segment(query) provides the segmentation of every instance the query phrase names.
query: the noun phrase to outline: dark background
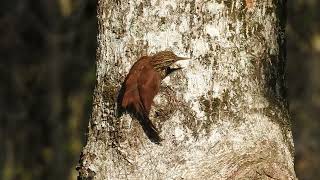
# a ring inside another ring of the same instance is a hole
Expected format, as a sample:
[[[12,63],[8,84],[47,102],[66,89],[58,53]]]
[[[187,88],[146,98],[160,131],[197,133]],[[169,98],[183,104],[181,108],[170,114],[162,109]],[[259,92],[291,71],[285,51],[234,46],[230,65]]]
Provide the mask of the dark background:
[[[92,95],[95,82],[95,59],[97,24],[96,15],[96,0],[2,0],[0,4],[0,179],[11,180],[76,179],[77,173],[75,169],[85,138],[85,134],[91,109]],[[299,0],[295,1],[288,1],[287,48],[287,57],[288,97],[293,125],[292,127],[296,149],[295,160],[295,167],[298,178],[305,180],[315,180],[320,179],[320,122],[319,114],[320,110],[320,58],[320,12],[319,14],[320,4],[318,0]]]

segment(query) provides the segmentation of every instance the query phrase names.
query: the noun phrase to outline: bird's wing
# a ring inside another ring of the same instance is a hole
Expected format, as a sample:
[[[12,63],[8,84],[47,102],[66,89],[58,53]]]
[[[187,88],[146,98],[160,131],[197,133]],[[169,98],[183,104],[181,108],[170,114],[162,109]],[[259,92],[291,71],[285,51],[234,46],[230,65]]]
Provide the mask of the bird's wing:
[[[138,89],[138,80],[143,68],[144,67],[140,64],[145,62],[146,61],[146,57],[143,57],[137,61],[132,67],[129,72],[125,80],[124,85],[124,92],[121,98],[121,106],[126,109],[127,107],[140,100]]]
[[[131,85],[126,87],[122,100],[121,106],[124,108],[127,108],[129,106],[133,103],[136,103],[134,102],[140,101],[139,93],[138,91],[137,84],[133,84]]]
[[[154,96],[158,93],[161,79],[160,74],[156,72],[150,64],[146,63],[146,64],[142,70],[141,75],[138,80],[138,88],[140,100],[139,103],[139,112],[142,114],[138,114],[140,122],[142,126],[150,140],[151,140],[156,143],[160,143],[161,139],[162,140],[157,129],[149,118],[149,114],[153,100]]]
[[[140,97],[144,107],[147,113],[149,114],[153,100],[155,96],[159,91],[161,79],[161,77],[160,73],[156,72],[153,67],[149,64],[144,67],[142,71],[143,75],[144,76],[140,76],[138,80],[138,88]]]
[[[134,116],[138,119],[144,130],[146,134],[152,142],[158,143],[162,140],[156,128],[148,117],[151,105],[152,104],[148,105],[146,110],[146,106],[144,95],[149,98],[148,94],[144,93],[148,91],[148,87],[150,86],[150,82],[145,80],[145,75],[149,75],[151,72],[145,71],[149,63],[145,63],[150,59],[145,58],[139,60],[134,64],[126,78],[124,85],[124,93],[122,99],[121,106],[126,109],[130,112],[134,114]],[[147,86],[142,86],[138,83],[147,83]],[[152,96],[151,103],[154,96]],[[144,73],[147,72],[147,74]]]

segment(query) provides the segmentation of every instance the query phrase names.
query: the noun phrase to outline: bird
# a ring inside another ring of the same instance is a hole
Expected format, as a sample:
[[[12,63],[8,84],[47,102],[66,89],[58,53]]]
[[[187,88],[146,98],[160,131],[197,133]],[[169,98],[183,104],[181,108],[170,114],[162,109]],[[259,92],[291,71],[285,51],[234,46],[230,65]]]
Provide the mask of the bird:
[[[159,144],[163,140],[160,136],[158,130],[149,118],[149,114],[152,106],[154,97],[156,96],[159,91],[162,80],[167,76],[173,72],[183,68],[171,68],[170,66],[177,62],[177,61],[191,59],[186,57],[180,57],[176,55],[171,51],[162,51],[150,56],[143,56],[138,59],[133,65],[129,71],[122,85],[118,98],[118,102],[120,109],[128,112],[135,116],[141,125],[148,138],[154,143]]]

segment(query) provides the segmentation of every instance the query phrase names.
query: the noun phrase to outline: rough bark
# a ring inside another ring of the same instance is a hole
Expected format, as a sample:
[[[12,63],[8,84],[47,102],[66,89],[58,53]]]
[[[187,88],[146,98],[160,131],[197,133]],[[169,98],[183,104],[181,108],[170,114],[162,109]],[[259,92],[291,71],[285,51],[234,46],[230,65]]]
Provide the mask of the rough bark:
[[[83,149],[78,170],[80,179],[271,179],[296,179],[293,166],[293,145],[285,94],[284,67],[285,63],[284,18],[285,3],[281,0],[254,1],[248,0],[227,1],[215,0],[211,1],[201,0],[170,0],[166,1],[152,0],[100,0],[98,10],[99,28],[97,58],[97,83],[94,94],[93,112],[89,125],[87,144]],[[137,121],[128,115],[117,118],[115,113],[117,93],[130,67],[141,56],[167,49],[171,50],[181,56],[190,56],[192,60],[183,64],[184,69],[165,79],[159,94],[155,99],[155,104],[151,113],[151,118],[161,132],[161,136],[164,140],[161,146],[151,143]]]

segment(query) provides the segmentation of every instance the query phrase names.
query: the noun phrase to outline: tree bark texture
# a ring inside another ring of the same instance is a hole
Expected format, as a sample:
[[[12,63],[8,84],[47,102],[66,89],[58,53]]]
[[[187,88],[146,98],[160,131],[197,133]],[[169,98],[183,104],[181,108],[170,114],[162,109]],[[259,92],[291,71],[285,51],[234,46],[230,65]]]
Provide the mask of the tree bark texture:
[[[293,144],[286,100],[284,67],[285,63],[285,39],[284,35],[285,13],[285,0],[268,0],[264,1],[246,0],[225,1],[221,0],[99,0],[98,11],[99,28],[97,58],[97,84],[95,90],[92,117],[89,124],[87,143],[83,150],[78,168],[80,179],[285,179],[296,179],[293,164]],[[153,144],[146,136],[139,123],[128,115],[116,118],[117,96],[120,86],[133,63],[142,55],[150,55],[162,50],[171,50],[179,56],[190,57],[192,60],[181,63],[183,70],[167,77],[162,84],[160,92],[155,99],[150,118],[160,131],[160,136],[164,139],[160,145]]]

